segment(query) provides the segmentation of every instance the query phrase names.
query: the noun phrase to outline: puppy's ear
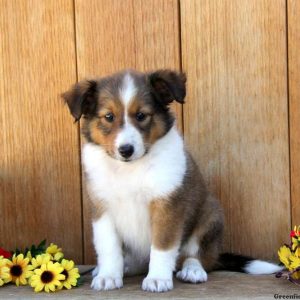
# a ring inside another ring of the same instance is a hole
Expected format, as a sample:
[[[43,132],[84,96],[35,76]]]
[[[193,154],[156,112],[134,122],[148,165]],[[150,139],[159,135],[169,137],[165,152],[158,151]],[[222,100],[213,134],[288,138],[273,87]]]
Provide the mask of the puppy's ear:
[[[73,86],[70,90],[66,92],[61,95],[65,102],[68,106],[71,113],[75,119],[75,122],[79,120],[82,115],[87,116],[92,114],[95,112],[97,105],[96,93],[97,91],[97,82],[92,80],[83,80]]]
[[[175,71],[167,70],[159,70],[149,74],[149,80],[152,87],[155,95],[160,102],[164,105],[168,105],[174,100],[180,103],[184,103],[184,99],[186,94],[186,85],[185,87],[186,80],[186,76],[184,73],[180,73]]]

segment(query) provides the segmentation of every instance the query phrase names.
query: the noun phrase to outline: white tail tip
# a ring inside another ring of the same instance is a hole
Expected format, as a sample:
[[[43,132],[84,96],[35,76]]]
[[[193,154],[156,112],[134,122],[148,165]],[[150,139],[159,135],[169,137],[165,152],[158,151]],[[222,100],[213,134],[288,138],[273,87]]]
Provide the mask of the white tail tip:
[[[244,271],[249,274],[257,275],[261,275],[272,274],[283,270],[284,268],[283,266],[279,266],[273,263],[271,263],[264,261],[259,260],[255,260],[250,262],[244,267]]]

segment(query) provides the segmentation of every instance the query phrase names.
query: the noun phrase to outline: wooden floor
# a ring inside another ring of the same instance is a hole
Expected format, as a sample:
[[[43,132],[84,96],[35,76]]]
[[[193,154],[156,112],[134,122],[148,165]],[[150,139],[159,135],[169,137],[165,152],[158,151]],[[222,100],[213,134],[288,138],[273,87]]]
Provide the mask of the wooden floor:
[[[75,288],[69,291],[65,290],[50,294],[44,293],[34,293],[32,289],[28,286],[22,287],[17,287],[12,285],[8,285],[0,288],[0,299],[70,299],[74,300],[81,299],[146,299],[150,298],[159,299],[243,299],[275,299],[274,294],[285,295],[292,295],[296,294],[300,299],[300,287],[293,284],[283,279],[276,279],[274,275],[264,276],[256,276],[230,272],[210,272],[208,282],[203,284],[184,284],[174,279],[174,288],[171,292],[157,294],[142,292],[141,287],[142,277],[137,277],[125,278],[123,289],[103,292],[96,292],[90,288],[91,275],[84,275],[84,283],[81,287]]]

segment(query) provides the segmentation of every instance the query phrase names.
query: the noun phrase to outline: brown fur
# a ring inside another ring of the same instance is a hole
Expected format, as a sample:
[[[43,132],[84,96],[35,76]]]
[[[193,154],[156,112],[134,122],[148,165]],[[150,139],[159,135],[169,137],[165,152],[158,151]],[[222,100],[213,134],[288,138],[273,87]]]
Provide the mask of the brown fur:
[[[90,136],[94,143],[102,146],[106,151],[108,153],[113,156],[114,154],[114,142],[118,133],[122,127],[123,123],[124,109],[119,100],[112,101],[114,100],[106,100],[97,113],[97,116],[87,122],[86,127],[87,125]],[[105,114],[112,112],[115,118],[114,122],[110,123],[105,118]]]
[[[91,192],[91,188],[90,190],[88,185],[87,187],[88,192],[89,190],[88,197],[89,201],[90,199],[90,214],[92,218],[92,220],[96,220],[100,219],[103,214],[104,213],[106,209],[104,203],[98,199],[94,198],[93,194]]]
[[[154,117],[153,120],[153,124],[149,133],[145,138],[146,143],[153,144],[166,133],[166,128],[165,124],[160,118]]]
[[[102,202],[97,201],[97,203],[95,200],[93,203],[92,201],[92,205],[91,212],[92,218],[93,220],[97,220],[101,218],[101,217],[105,211],[105,207],[104,207]]]
[[[96,81],[92,80],[84,80],[74,85],[69,91],[62,94],[63,98],[69,107],[71,113],[77,122],[81,117],[83,113],[87,117],[92,115],[96,109],[96,103],[94,100],[95,92],[96,94],[97,85]]]
[[[131,103],[128,110],[129,115],[133,124],[140,130],[143,135],[145,145],[148,145],[148,147],[156,142],[160,138],[165,134],[167,129],[162,115],[155,114],[153,107],[142,98],[136,97]],[[135,119],[135,115],[139,112],[143,112],[146,116],[145,121],[139,122]]]
[[[180,243],[182,232],[182,225],[180,221],[181,211],[180,206],[173,206],[171,202],[167,199],[154,200],[154,201],[150,203],[151,233],[152,231],[152,243],[156,248],[161,249],[167,250],[173,247],[176,243]]]
[[[193,159],[188,155],[187,160],[188,168],[182,186],[167,199],[153,201],[150,206],[152,225],[153,242],[158,248],[168,250],[177,243],[181,245],[180,254],[177,261],[177,267],[180,269],[185,259],[189,257],[194,257],[199,258],[206,271],[212,270],[216,266],[222,243],[223,214],[218,202],[207,190],[202,177]],[[189,253],[185,248],[186,244],[193,238],[197,238],[199,245],[199,251],[194,254]]]

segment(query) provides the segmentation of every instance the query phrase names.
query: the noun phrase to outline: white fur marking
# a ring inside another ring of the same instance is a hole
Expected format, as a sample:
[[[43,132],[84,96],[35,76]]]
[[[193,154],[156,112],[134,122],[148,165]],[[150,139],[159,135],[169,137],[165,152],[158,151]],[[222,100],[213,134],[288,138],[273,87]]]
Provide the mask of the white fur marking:
[[[142,289],[146,291],[157,292],[164,292],[173,289],[173,272],[175,268],[176,259],[178,252],[178,246],[175,246],[173,249],[165,251],[156,249],[152,245],[151,250],[149,269],[149,272],[147,276],[143,281],[142,285]]]
[[[121,243],[118,237],[115,229],[110,217],[106,214],[103,214],[100,219],[93,223],[94,243],[97,254],[98,266],[98,271],[92,282],[91,287],[97,290],[106,290],[118,288],[123,286],[122,276],[123,278],[123,258],[122,254]]]
[[[244,269],[246,273],[252,274],[255,275],[259,275],[272,274],[283,270],[285,268],[272,263],[271,263],[264,261],[258,260],[254,260],[247,264]]]
[[[185,282],[197,283],[202,282],[206,282],[208,277],[206,272],[198,259],[192,258],[187,258],[184,262],[182,269],[182,270],[177,272],[176,275],[177,278]]]
[[[134,152],[132,156],[131,155],[130,160],[135,160],[143,156],[145,152],[145,149],[143,140],[142,136],[138,130],[131,124],[126,121],[127,118],[125,114],[125,122],[124,127],[118,134],[115,143],[115,148],[116,157],[119,161],[123,159],[121,155],[119,154],[118,149],[121,146],[127,144],[131,144],[134,148]]]
[[[146,291],[153,292],[165,292],[173,289],[173,280],[171,279],[158,279],[150,278],[146,277],[143,281],[142,285],[142,289]]]
[[[99,275],[97,275],[97,276],[93,278],[91,286],[94,289],[98,291],[103,290],[108,290],[119,289],[119,288],[123,287],[123,282],[122,278],[118,277],[119,278],[113,277],[103,277]]]
[[[124,77],[122,84],[122,86],[119,91],[120,97],[126,109],[127,106],[128,107],[129,104],[137,92],[137,88],[135,85],[134,80],[128,72]]]
[[[143,156],[145,152],[145,149],[142,136],[138,130],[129,122],[128,117],[128,108],[132,100],[137,92],[137,88],[135,85],[134,80],[128,72],[124,77],[123,81],[122,86],[119,91],[121,100],[124,106],[124,128],[119,132],[115,142],[115,147],[116,159],[123,160],[122,156],[118,153],[118,148],[123,145],[128,144],[132,145],[134,148],[134,152],[130,159],[130,160],[134,160],[139,158]]]
[[[181,185],[186,171],[186,159],[183,146],[183,141],[174,127],[162,138],[155,143],[151,148],[148,154],[137,160],[130,162],[122,162],[112,158],[99,146],[88,143],[84,145],[82,155],[84,167],[86,172],[89,192],[93,198],[104,202],[106,207],[106,213],[109,215],[118,235],[125,245],[132,250],[133,254],[142,260],[149,260],[151,241],[151,235],[149,213],[149,204],[153,199],[166,197]],[[106,239],[111,239],[108,235]]]
[[[92,277],[93,277],[97,276],[98,272],[99,271],[97,265],[92,272]]]

